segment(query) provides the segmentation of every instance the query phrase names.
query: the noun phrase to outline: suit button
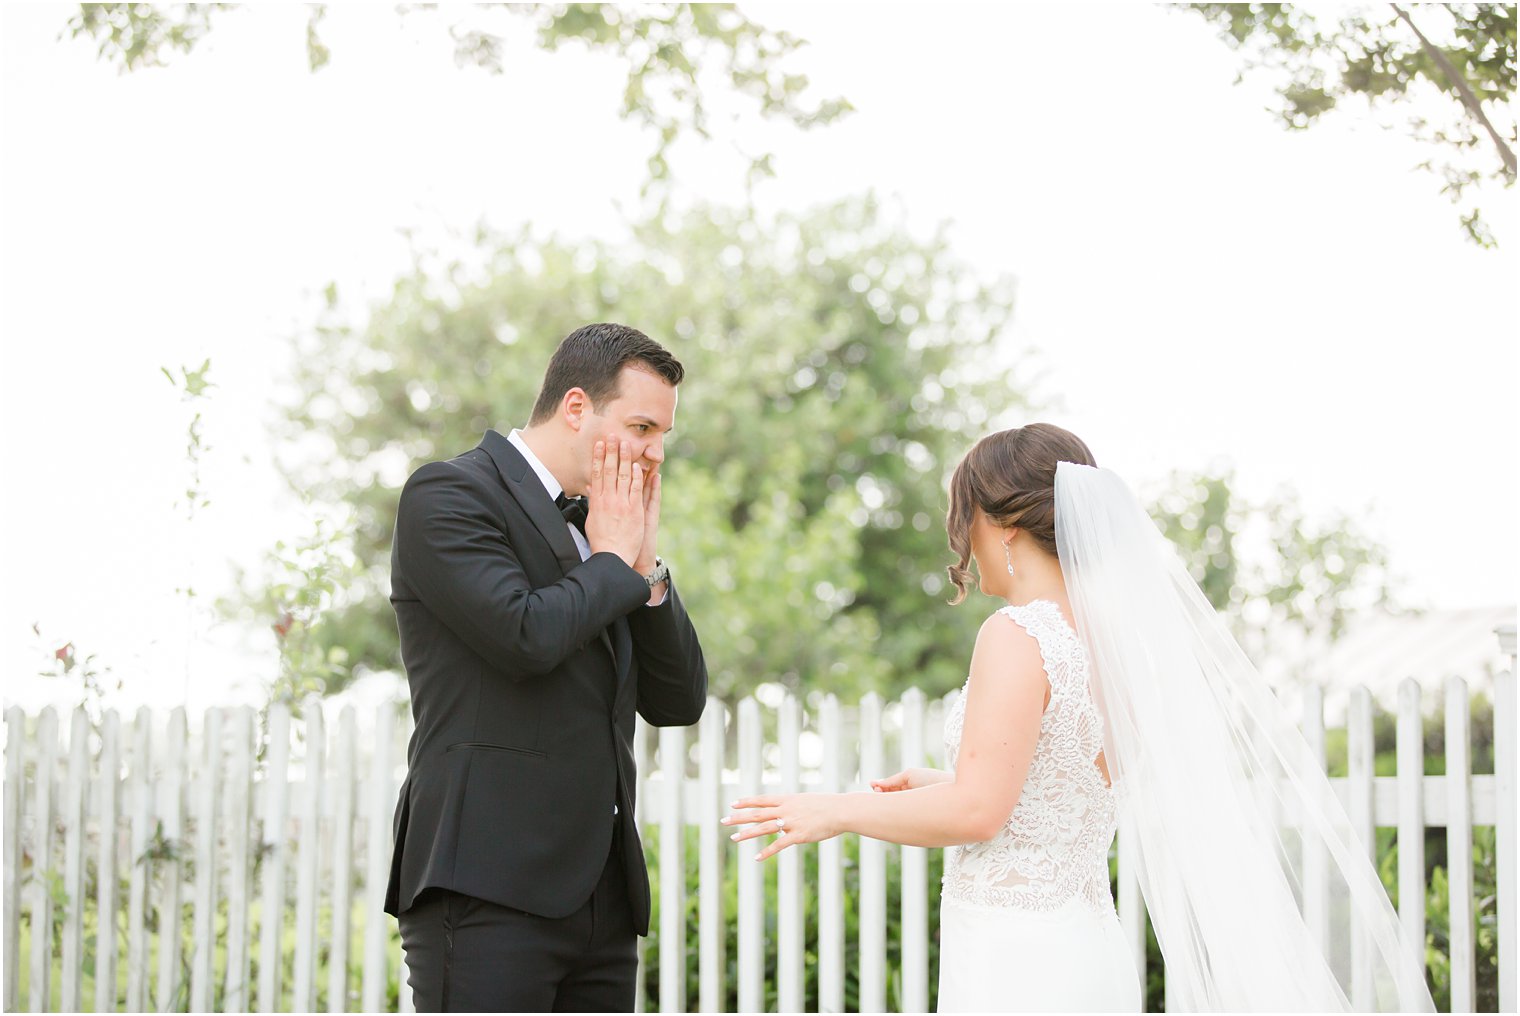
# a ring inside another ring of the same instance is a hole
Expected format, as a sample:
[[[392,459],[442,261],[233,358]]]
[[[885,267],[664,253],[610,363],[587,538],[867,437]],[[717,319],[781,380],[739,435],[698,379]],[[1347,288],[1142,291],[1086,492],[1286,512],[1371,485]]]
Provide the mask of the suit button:
[[[613,810],[613,814],[615,817],[618,813],[618,806],[614,803]]]

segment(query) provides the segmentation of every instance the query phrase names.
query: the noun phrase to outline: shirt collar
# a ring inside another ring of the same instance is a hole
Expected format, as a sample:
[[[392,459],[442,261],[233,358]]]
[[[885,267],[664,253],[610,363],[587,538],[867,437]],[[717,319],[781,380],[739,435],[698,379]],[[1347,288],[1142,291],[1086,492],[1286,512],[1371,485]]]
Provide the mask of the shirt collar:
[[[552,500],[557,500],[563,490],[562,486],[548,469],[533,452],[522,437],[520,429],[513,429],[508,437],[509,442],[515,446],[524,457],[539,479]]]

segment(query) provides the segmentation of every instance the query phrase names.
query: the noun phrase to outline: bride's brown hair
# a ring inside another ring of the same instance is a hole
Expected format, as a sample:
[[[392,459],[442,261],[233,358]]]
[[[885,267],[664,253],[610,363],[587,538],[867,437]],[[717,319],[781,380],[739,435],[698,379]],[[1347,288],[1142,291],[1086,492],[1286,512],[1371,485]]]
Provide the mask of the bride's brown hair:
[[[950,604],[963,601],[972,580],[970,533],[976,510],[982,511],[994,525],[1003,528],[1017,527],[1027,532],[1041,547],[1056,557],[1054,490],[1056,464],[1062,460],[1095,467],[1096,461],[1085,443],[1071,432],[1050,424],[1037,423],[992,434],[980,439],[959,463],[951,479],[947,529],[950,548],[960,557],[958,563],[947,568],[957,592]]]

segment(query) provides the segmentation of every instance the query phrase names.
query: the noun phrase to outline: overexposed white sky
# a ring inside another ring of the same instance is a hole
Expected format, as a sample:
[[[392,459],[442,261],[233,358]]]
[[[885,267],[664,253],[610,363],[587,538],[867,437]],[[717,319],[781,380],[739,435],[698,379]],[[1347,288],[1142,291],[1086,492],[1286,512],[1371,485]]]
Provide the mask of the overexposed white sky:
[[[1030,355],[1051,413],[1138,487],[1153,487],[1173,469],[1233,463],[1244,494],[1260,497],[1291,483],[1315,516],[1347,511],[1387,545],[1408,603],[1444,607],[1514,604],[1517,572],[1517,208],[1515,191],[1491,191],[1484,209],[1505,247],[1494,253],[1466,244],[1434,178],[1411,169],[1426,152],[1348,111],[1296,135],[1277,126],[1266,81],[1233,85],[1238,60],[1200,19],[1141,3],[1103,6],[746,3],[755,19],[810,40],[793,65],[858,109],[835,127],[804,133],[777,126],[743,130],[741,145],[775,151],[779,176],[758,192],[762,206],[797,209],[873,189],[925,236],[946,221],[954,252],[986,276],[1014,275],[1020,296],[1007,352]],[[189,621],[177,588],[191,583],[206,599],[229,589],[232,561],[253,567],[274,540],[302,535],[306,519],[272,467],[268,426],[288,362],[289,337],[311,324],[320,289],[336,279],[349,307],[361,309],[411,263],[404,229],[437,243],[481,220],[572,236],[622,236],[652,141],[617,117],[623,73],[610,59],[512,48],[501,77],[455,68],[443,28],[425,15],[402,21],[387,6],[333,5],[323,31],[333,62],[315,75],[306,70],[304,11],[287,4],[228,14],[201,49],[162,68],[124,76],[94,58],[91,44],[58,39],[69,5],[0,6],[0,404],[6,483],[0,648],[7,702],[69,701],[68,691],[33,679],[40,652],[70,639],[125,681],[119,705],[255,701],[275,662],[272,636]],[[211,357],[217,388],[206,405],[204,486],[214,503],[191,528],[172,506],[185,485],[185,409],[158,370]],[[674,168],[686,199],[737,200],[743,188],[731,136],[704,147],[683,144]]]

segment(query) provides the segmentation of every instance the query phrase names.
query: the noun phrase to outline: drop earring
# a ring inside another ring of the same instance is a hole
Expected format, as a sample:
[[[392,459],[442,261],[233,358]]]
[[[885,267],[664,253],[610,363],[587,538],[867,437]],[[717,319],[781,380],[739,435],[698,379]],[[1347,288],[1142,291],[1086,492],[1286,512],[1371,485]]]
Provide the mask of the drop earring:
[[[1016,575],[1011,560],[1011,551],[1009,542],[1005,541],[1003,544],[1005,551],[1005,558],[1008,574],[1011,576]]]

